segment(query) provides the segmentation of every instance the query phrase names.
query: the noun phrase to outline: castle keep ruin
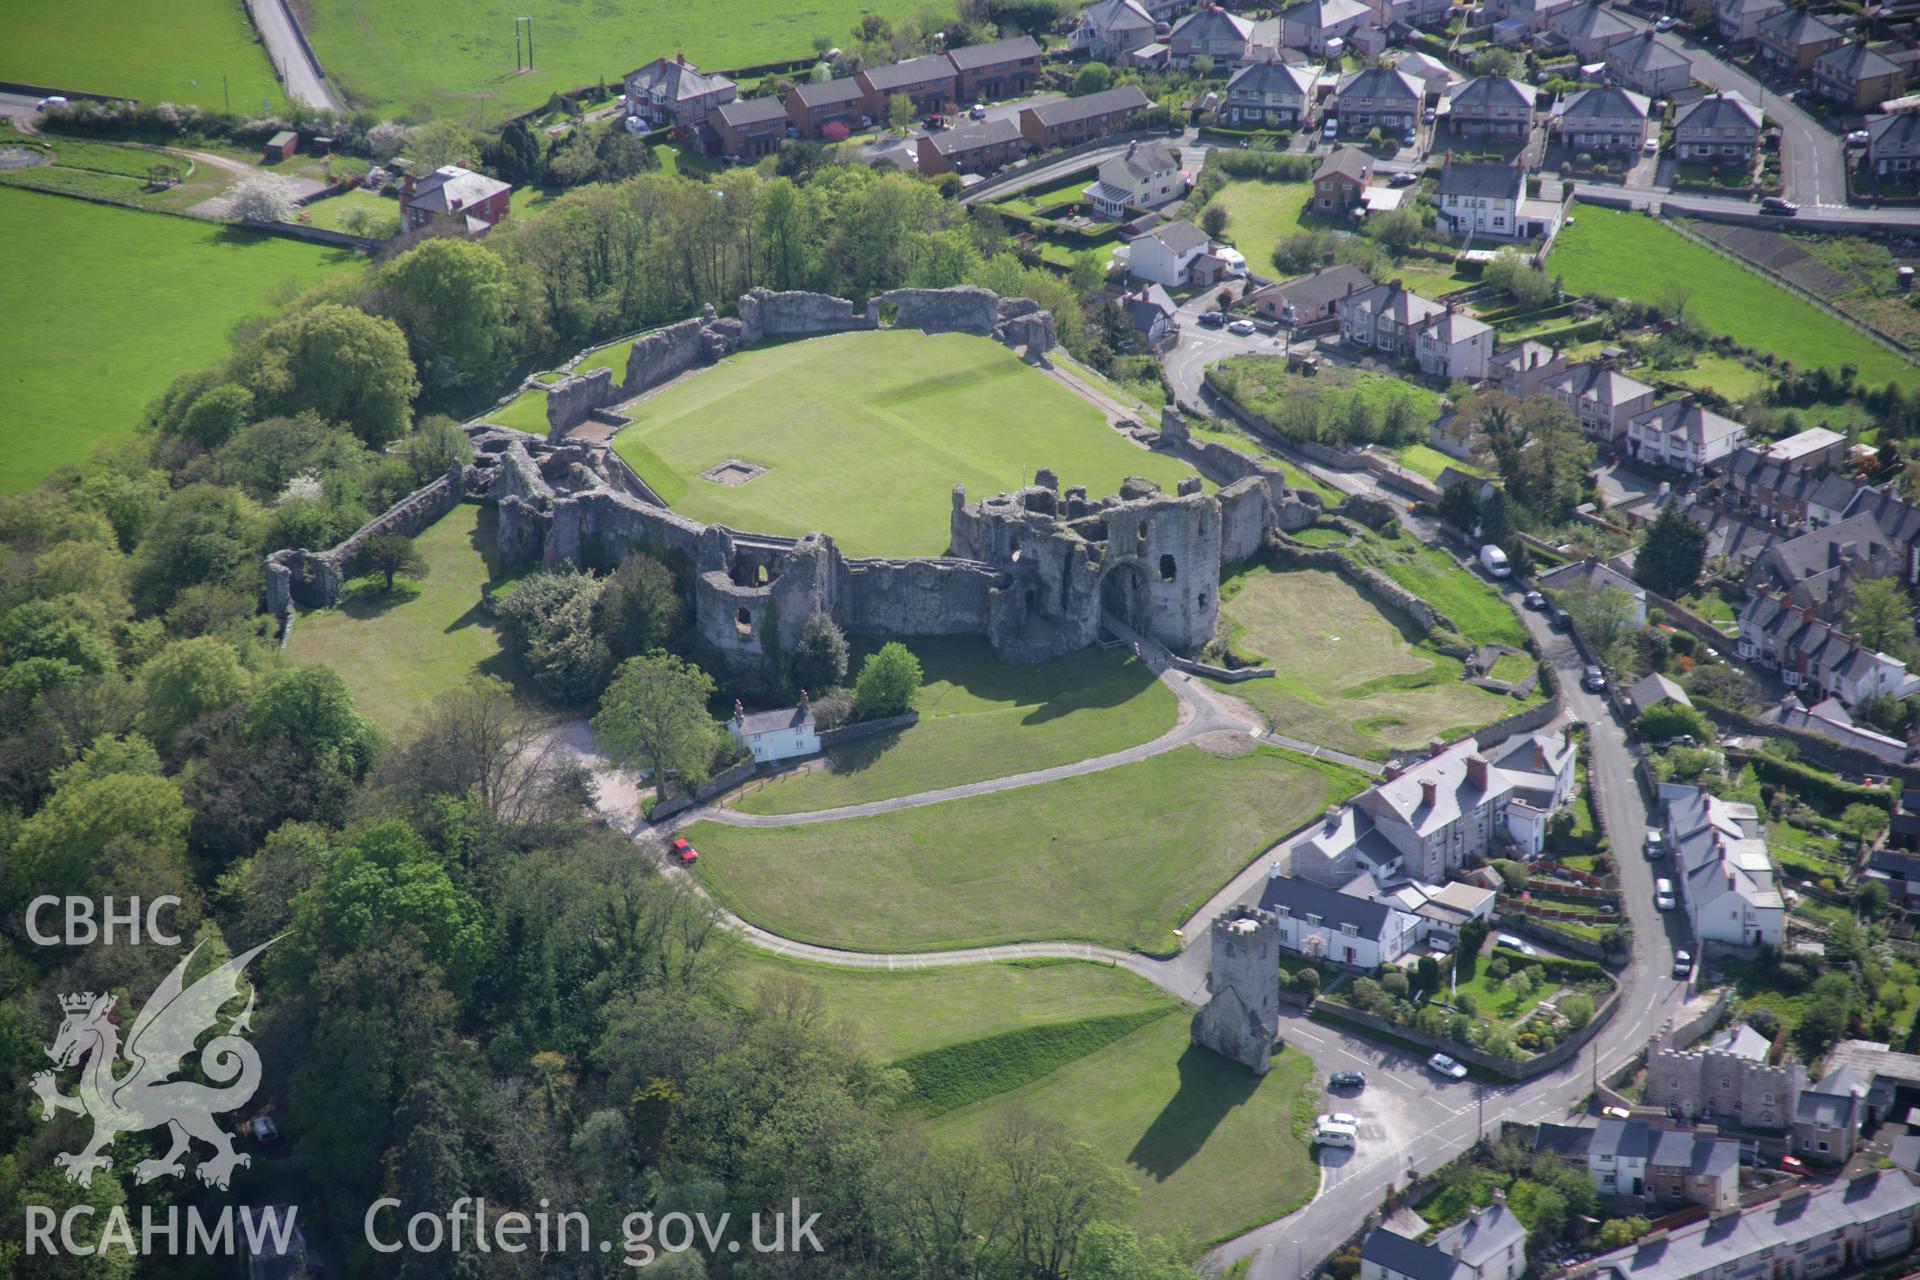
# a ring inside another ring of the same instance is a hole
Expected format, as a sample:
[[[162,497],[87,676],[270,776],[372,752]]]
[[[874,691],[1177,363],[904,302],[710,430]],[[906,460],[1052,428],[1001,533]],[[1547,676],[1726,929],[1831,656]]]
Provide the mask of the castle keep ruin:
[[[638,548],[682,555],[694,568],[694,614],[700,635],[735,670],[769,665],[793,646],[808,617],[822,612],[854,636],[980,635],[1008,662],[1039,662],[1091,644],[1109,620],[1174,650],[1197,650],[1215,635],[1221,567],[1256,554],[1270,530],[1312,522],[1314,509],[1286,488],[1278,473],[1247,461],[1228,474],[1205,468],[1226,485],[1211,495],[1194,475],[1170,495],[1148,480],[1129,478],[1118,493],[1096,498],[1042,470],[1030,486],[969,503],[962,487],[953,489],[948,556],[897,559],[846,557],[825,532],[787,537],[703,524],[671,510],[611,449],[568,439],[559,419],[610,404],[611,371],[601,370],[548,391],[554,429],[546,440],[502,428],[471,426],[476,459],[417,493],[331,551],[285,550],[268,558],[268,609],[284,619],[296,603],[323,607],[336,601],[358,546],[376,532],[416,533],[464,497],[496,506],[498,551],[509,562],[611,567]],[[899,325],[989,335],[1040,358],[1053,341],[1052,317],[1033,303],[967,288],[884,293],[859,313],[844,298],[757,290],[741,299],[739,320],[704,315],[642,336],[632,346],[622,398],[765,337],[874,328],[890,310]]]

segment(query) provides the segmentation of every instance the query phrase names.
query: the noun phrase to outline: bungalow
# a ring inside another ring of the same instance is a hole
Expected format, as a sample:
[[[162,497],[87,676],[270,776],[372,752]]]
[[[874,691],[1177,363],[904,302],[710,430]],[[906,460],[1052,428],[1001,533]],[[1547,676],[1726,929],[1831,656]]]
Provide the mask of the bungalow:
[[[1881,176],[1911,173],[1920,168],[1920,111],[1885,115],[1869,121],[1868,157],[1874,173]]]
[[[1535,89],[1521,81],[1502,76],[1479,76],[1451,90],[1448,97],[1448,118],[1453,136],[1460,137],[1523,140],[1530,136],[1534,121]]]
[[[1503,163],[1449,161],[1444,165],[1436,193],[1438,212],[1435,224],[1440,231],[1469,236],[1484,235],[1505,239],[1518,237],[1523,231],[1521,207],[1527,197],[1524,167]]]
[[[1031,36],[1022,36],[950,50],[947,56],[957,76],[957,96],[964,101],[985,101],[1026,95],[1032,90],[1040,71],[1041,49]]]
[[[1114,64],[1131,52],[1155,41],[1155,20],[1137,0],[1097,0],[1083,11],[1069,38],[1070,49],[1093,60]]]
[[[1317,216],[1338,217],[1361,203],[1362,196],[1373,174],[1373,159],[1364,151],[1355,147],[1339,147],[1328,154],[1313,176],[1314,188],[1312,207]]]
[[[1195,261],[1207,253],[1210,247],[1209,237],[1191,222],[1180,220],[1164,224],[1129,242],[1128,270],[1131,277],[1156,283],[1168,289],[1181,288],[1189,283],[1190,273]]]
[[[1815,607],[1798,607],[1778,597],[1763,583],[1739,613],[1738,656],[1777,671],[1788,689],[1810,688],[1824,696],[1837,697],[1846,706],[1856,706],[1862,698],[1882,694],[1902,699],[1920,686],[1901,660],[1863,646],[1858,637],[1820,619]]]
[[[1000,117],[965,124],[950,130],[924,134],[917,139],[918,172],[928,176],[948,172],[988,174],[1026,156],[1028,145],[1016,122],[1010,118]]]
[[[1314,72],[1309,68],[1279,61],[1252,62],[1234,73],[1227,83],[1221,118],[1231,126],[1298,129],[1304,118],[1315,81]]]
[[[785,98],[788,118],[801,137],[818,139],[829,124],[840,124],[852,131],[865,113],[865,91],[856,78],[843,77],[816,84],[795,84]]]
[[[1282,10],[1279,15],[1281,45],[1286,48],[1299,50],[1317,57],[1328,57],[1350,43],[1357,32],[1374,24],[1376,17],[1374,8],[1362,0],[1304,0]]]
[[[1758,147],[1762,122],[1762,112],[1737,92],[1717,92],[1683,107],[1676,113],[1674,125],[1676,154],[1680,160],[1752,159]]]
[[[1759,22],[1756,28],[1756,38],[1761,56],[1778,69],[1795,76],[1809,74],[1818,56],[1846,43],[1847,36],[1802,8],[1789,8]]]
[[[1415,357],[1421,369],[1431,377],[1477,382],[1485,379],[1495,343],[1495,332],[1493,328],[1448,304],[1444,313],[1418,326],[1415,342]]]
[[[889,102],[894,96],[903,94],[910,99],[915,115],[939,112],[950,106],[955,100],[958,77],[952,63],[943,55],[926,55],[901,62],[863,69],[853,78],[862,90],[865,113],[876,121],[886,120]]]
[[[784,139],[789,120],[785,105],[779,98],[769,96],[749,99],[739,99],[723,104],[713,111],[709,121],[721,140],[721,153],[725,156],[750,159],[770,154],[777,150]]]
[[[1653,388],[1613,369],[1610,361],[1603,357],[1573,366],[1545,383],[1545,391],[1575,415],[1586,435],[1606,443],[1616,443],[1627,436],[1631,419],[1652,408],[1655,394]]]
[[[1505,1204],[1503,1193],[1496,1191],[1493,1205],[1473,1208],[1465,1220],[1439,1232],[1430,1244],[1404,1237],[1384,1226],[1371,1230],[1361,1250],[1360,1280],[1515,1280],[1527,1270],[1526,1228]]]
[[[1424,322],[1444,314],[1445,306],[1405,289],[1398,280],[1349,293],[1336,300],[1335,308],[1340,320],[1342,341],[1355,346],[1370,348],[1395,356],[1411,356],[1414,352],[1414,332]]]
[[[1100,166],[1096,180],[1082,192],[1094,205],[1098,216],[1114,219],[1124,218],[1129,208],[1153,209],[1185,196],[1187,185],[1178,154],[1164,143],[1156,141],[1142,142],[1130,142],[1124,155],[1110,159]]]
[[[757,765],[816,754],[821,750],[814,716],[804,691],[797,707],[748,714],[736,699],[733,716],[727,723],[728,732],[736,745],[750,752]]]
[[[404,228],[410,232],[430,227],[453,229],[469,238],[482,238],[509,215],[512,185],[450,164],[417,181],[410,173],[404,183],[401,198]]]
[[[1373,287],[1373,282],[1360,268],[1349,265],[1339,265],[1286,282],[1265,286],[1252,295],[1258,314],[1290,327],[1307,326],[1333,317],[1336,303],[1348,295]]]
[[[1167,40],[1173,66],[1191,67],[1196,57],[1208,57],[1217,67],[1245,60],[1254,35],[1254,22],[1210,5],[1198,9],[1173,26]]]
[[[1631,579],[1596,558],[1589,558],[1559,567],[1539,576],[1536,584],[1550,595],[1569,590],[1617,590],[1623,592],[1630,602],[1628,618],[1629,630],[1638,631],[1646,628],[1648,615],[1645,589]]]
[[[1692,395],[1683,399],[1658,405],[1629,419],[1628,444],[1631,457],[1693,473],[1724,459],[1747,441],[1745,425],[1701,407]]]
[[[1080,97],[1057,100],[1022,109],[1020,116],[1021,131],[1034,146],[1046,149],[1072,146],[1125,128],[1133,118],[1153,104],[1138,85],[1128,85]]]
[[[1714,0],[1715,21],[1722,39],[1735,44],[1755,39],[1760,22],[1780,13],[1788,7],[1785,0]]]
[[[1569,368],[1568,358],[1556,348],[1528,339],[1496,351],[1489,361],[1488,377],[1497,389],[1520,400],[1540,393],[1547,380]]]
[[[1177,340],[1177,306],[1163,287],[1155,282],[1140,289],[1123,294],[1116,303],[1126,315],[1130,326],[1148,351],[1159,351]]]
[[[1551,28],[1566,40],[1582,63],[1602,62],[1609,47],[1635,36],[1640,30],[1600,4],[1588,2],[1560,11],[1551,20]]]
[[[1882,102],[1899,97],[1905,91],[1906,71],[1885,55],[1872,49],[1863,41],[1854,41],[1824,52],[1814,60],[1813,77],[1815,90],[1825,97],[1841,104],[1845,111],[1859,113],[1874,111]]]
[[[1374,67],[1344,75],[1338,82],[1333,105],[1338,117],[1340,133],[1344,136],[1366,133],[1376,127],[1390,133],[1412,131],[1418,123],[1424,97],[1424,88],[1407,73],[1392,68]]]
[[[713,109],[737,98],[736,83],[723,75],[702,73],[681,54],[671,58],[661,58],[627,73],[624,79],[628,115],[641,120],[651,127],[674,125],[691,129],[706,123]]]
[[[1604,58],[1611,78],[1623,86],[1650,97],[1666,97],[1687,86],[1691,79],[1691,64],[1687,57],[1659,41],[1654,31],[1647,31],[1609,46]]]
[[[1635,156],[1640,155],[1649,130],[1649,100],[1640,94],[1620,87],[1606,86],[1583,90],[1573,95],[1557,114],[1561,141],[1567,146],[1589,152],[1625,152]]]

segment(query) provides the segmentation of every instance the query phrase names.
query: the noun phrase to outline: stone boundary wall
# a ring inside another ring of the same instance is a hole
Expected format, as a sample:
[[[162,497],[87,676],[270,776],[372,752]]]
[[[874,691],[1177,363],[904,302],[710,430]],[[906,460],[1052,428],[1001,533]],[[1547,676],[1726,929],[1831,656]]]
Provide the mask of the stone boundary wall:
[[[546,414],[549,427],[549,439],[557,441],[565,432],[585,419],[593,412],[622,398],[620,386],[614,382],[612,369],[600,368],[583,375],[570,375],[557,382],[546,385]]]
[[[650,823],[656,824],[697,805],[702,804],[752,778],[758,770],[757,762],[750,757],[713,776],[691,793],[680,791],[660,800],[646,816]]]
[[[916,709],[910,709],[898,715],[854,723],[817,733],[818,740],[823,748],[841,745],[873,736],[890,730],[912,726],[920,720],[920,712]]]
[[[1562,693],[1556,688],[1548,699],[1534,706],[1519,711],[1475,732],[1474,737],[1480,747],[1485,748],[1516,734],[1535,732],[1553,722],[1560,715],[1562,708]]]
[[[1599,1003],[1589,1024],[1548,1050],[1521,1061],[1510,1061],[1458,1043],[1446,1037],[1429,1034],[1413,1026],[1396,1023],[1346,1003],[1322,996],[1313,1007],[1312,1017],[1348,1023],[1446,1053],[1460,1061],[1512,1080],[1530,1079],[1556,1069],[1573,1059],[1615,1014],[1620,1003],[1620,988],[1616,981],[1611,992]]]
[[[1270,678],[1276,674],[1272,667],[1226,668],[1187,659],[1170,653],[1169,658],[1171,665],[1180,670],[1210,678],[1236,683],[1259,678]]]
[[[334,604],[366,539],[391,534],[413,537],[447,513],[466,496],[465,467],[456,462],[445,475],[408,495],[332,549],[317,553],[303,548],[278,550],[266,559],[267,612],[285,620],[297,602],[322,607]]]
[[[1502,930],[1533,938],[1570,955],[1604,964],[1615,969],[1620,968],[1626,957],[1610,957],[1602,946],[1545,925],[1537,918],[1518,912],[1504,910],[1496,913],[1496,923]]]

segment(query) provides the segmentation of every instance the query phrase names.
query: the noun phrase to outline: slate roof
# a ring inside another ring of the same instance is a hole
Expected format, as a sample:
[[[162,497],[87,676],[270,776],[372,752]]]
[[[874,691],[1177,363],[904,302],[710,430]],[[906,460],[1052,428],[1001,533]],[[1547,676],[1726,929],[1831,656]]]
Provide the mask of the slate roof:
[[[1342,146],[1330,152],[1313,175],[1314,182],[1337,173],[1363,185],[1372,173],[1373,165],[1372,157],[1358,147]]]
[[[1680,109],[1675,116],[1675,130],[1689,130],[1743,128],[1758,130],[1761,123],[1761,111],[1740,95],[1730,92],[1704,97]]]
[[[1151,30],[1155,25],[1152,17],[1137,0],[1097,0],[1082,12],[1082,22],[1099,32],[1144,28]]]
[[[453,165],[446,165],[417,182],[414,193],[405,200],[408,206],[438,213],[446,213],[469,209],[502,192],[511,190],[511,184]]]
[[[1920,111],[1904,111],[1869,120],[1870,145],[1875,153],[1890,150],[1896,152],[1920,152]]]
[[[1743,1021],[1716,1036],[1704,1047],[1711,1050],[1730,1054],[1752,1061],[1764,1061],[1771,1049],[1771,1041]]]
[[[1638,713],[1643,713],[1662,702],[1671,701],[1687,706],[1691,706],[1690,698],[1682,688],[1663,673],[1653,672],[1635,682],[1627,691],[1627,699]]]
[[[1464,1220],[1437,1233],[1432,1245],[1437,1251],[1464,1264],[1479,1274],[1494,1258],[1504,1258],[1511,1246],[1524,1242],[1527,1229],[1503,1202],[1497,1203],[1472,1213]]]
[[[1659,42],[1651,30],[1609,46],[1606,57],[1609,62],[1632,71],[1649,72],[1674,66],[1690,66],[1690,60],[1678,52]]]
[[[1690,1171],[1694,1176],[1707,1176],[1721,1179],[1738,1178],[1740,1147],[1739,1141],[1724,1139],[1703,1139],[1695,1141],[1691,1154]]]
[[[1226,84],[1229,97],[1236,92],[1265,95],[1292,94],[1303,97],[1311,90],[1315,80],[1314,72],[1307,67],[1276,61],[1262,61],[1248,64],[1234,73]]]
[[[1537,581],[1543,589],[1556,590],[1578,587],[1589,587],[1597,589],[1612,587],[1625,591],[1639,600],[1644,601],[1646,591],[1631,579],[1597,559],[1590,558],[1560,567],[1540,576]]]
[[[1214,41],[1221,40],[1238,40],[1244,42],[1253,34],[1253,22],[1220,9],[1207,7],[1198,9],[1183,18],[1171,28],[1168,40]]]
[[[1041,57],[1041,49],[1031,36],[1023,35],[1017,37],[950,50],[947,56],[952,65],[959,71],[975,70],[1004,63]]]
[[[1802,45],[1844,39],[1843,34],[1804,9],[1791,7],[1758,23],[1757,32],[1767,36],[1784,45],[1796,47]]]
[[[1448,100],[1454,110],[1464,107],[1483,110],[1501,106],[1531,107],[1535,103],[1536,93],[1533,88],[1516,79],[1499,76],[1478,76],[1448,91]]]
[[[745,736],[805,727],[814,724],[814,716],[810,707],[797,706],[736,716],[732,723]]]
[[[749,99],[739,99],[720,105],[714,112],[715,116],[730,127],[737,128],[786,118],[784,103],[779,97],[769,96]]]
[[[1597,1122],[1588,1150],[1589,1157],[1612,1157],[1616,1159],[1645,1159],[1652,1141],[1651,1135],[1653,1131],[1647,1121],[1634,1119],[1603,1118]]]
[[[1125,153],[1108,161],[1101,166],[1102,177],[1109,166],[1117,167],[1118,172],[1136,179],[1149,177],[1154,174],[1180,169],[1180,157],[1163,142],[1150,141],[1146,143],[1130,143]]]
[[[1183,219],[1165,224],[1147,233],[1147,237],[1158,241],[1173,253],[1180,254],[1197,247],[1203,247],[1211,243],[1203,230]]]
[[[1662,403],[1634,417],[1631,422],[1655,428],[1666,436],[1679,435],[1693,446],[1700,447],[1746,431],[1743,424],[1683,399]]]
[[[1898,544],[1908,546],[1920,541],[1920,507],[1883,491],[1863,487],[1858,490],[1844,514],[1849,517],[1863,514],[1872,519],[1886,537]]]
[[[1523,198],[1525,187],[1524,170],[1518,166],[1500,163],[1451,161],[1444,166],[1438,187],[1439,195],[1504,198],[1517,200]]]
[[[951,78],[956,74],[952,65],[943,55],[926,55],[919,57],[877,67],[869,67],[861,73],[876,93],[899,89],[937,79]]]
[[[1554,29],[1572,39],[1586,38],[1601,39],[1623,36],[1638,29],[1597,3],[1585,3],[1555,17],[1552,24]]]
[[[1370,7],[1361,0],[1305,0],[1281,11],[1278,16],[1282,23],[1291,21],[1322,29],[1335,26],[1370,12]]]
[[[1913,1170],[1920,1170],[1920,1134],[1910,1133],[1895,1137],[1887,1154],[1894,1165],[1902,1169]]]
[[[1692,1164],[1695,1139],[1691,1131],[1676,1129],[1657,1129],[1650,1134],[1647,1158],[1649,1164],[1669,1168],[1681,1167],[1690,1168]]]
[[[945,156],[978,148],[1022,141],[1023,135],[1016,120],[1005,116],[976,122],[968,122],[950,130],[926,134],[938,154]]]
[[[1816,67],[1845,82],[1856,83],[1861,80],[1900,73],[1900,66],[1884,55],[1872,49],[1862,41],[1852,41],[1820,54],[1815,61]]]
[[[790,92],[797,95],[802,105],[808,108],[818,108],[845,105],[862,101],[866,95],[860,85],[852,77],[841,77],[821,83],[796,84]]]
[[[1377,1229],[1369,1233],[1361,1254],[1362,1263],[1372,1262],[1389,1271],[1406,1276],[1411,1280],[1453,1280],[1457,1265],[1451,1257],[1430,1245],[1422,1244],[1389,1231]]]
[[[1128,85],[1076,98],[1060,99],[1026,108],[1044,125],[1053,126],[1070,123],[1130,107],[1145,108],[1151,105],[1151,101],[1138,85]]]
[[[643,76],[642,85],[660,84],[667,89],[665,96],[669,101],[680,102],[731,86],[735,83],[723,75],[701,73],[696,65],[683,58],[663,58],[629,72],[628,77]]]
[[[1320,926],[1334,931],[1350,924],[1356,927],[1362,937],[1379,940],[1394,909],[1380,902],[1354,897],[1314,883],[1288,876],[1268,876],[1258,905],[1267,910],[1285,909],[1285,913],[1302,920],[1311,915],[1320,917]]]
[[[1122,300],[1122,305],[1140,333],[1150,333],[1157,319],[1172,317],[1177,312],[1177,306],[1163,287],[1156,283],[1151,283],[1143,290],[1128,293]]]
[[[1373,281],[1359,267],[1342,264],[1293,280],[1269,286],[1259,291],[1257,297],[1277,295],[1301,310],[1318,309],[1350,293],[1373,287]]]
[[[1400,100],[1418,103],[1424,96],[1424,90],[1412,76],[1393,68],[1373,67],[1350,73],[1341,77],[1336,92],[1336,98],[1343,99],[1350,97],[1375,100]]]
[[[1563,121],[1591,119],[1645,121],[1649,112],[1649,101],[1645,96],[1617,86],[1602,86],[1582,90],[1569,99],[1559,114]]]
[[[1550,1151],[1571,1159],[1585,1162],[1595,1130],[1589,1126],[1568,1126],[1544,1122],[1536,1126],[1532,1149],[1534,1153]]]

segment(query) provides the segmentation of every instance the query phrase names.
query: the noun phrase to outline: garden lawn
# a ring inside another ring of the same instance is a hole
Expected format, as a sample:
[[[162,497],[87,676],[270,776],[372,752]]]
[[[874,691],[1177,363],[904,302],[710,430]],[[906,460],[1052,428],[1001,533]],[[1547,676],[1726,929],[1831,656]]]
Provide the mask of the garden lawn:
[[[683,54],[702,68],[714,71],[812,57],[811,40],[818,34],[843,43],[863,13],[876,13],[896,23],[927,6],[902,0],[821,0],[799,5],[769,0],[733,0],[723,5],[684,5],[662,0],[639,0],[616,6],[585,6],[560,0],[479,0],[454,6],[438,0],[386,0],[376,5],[350,0],[311,0],[304,6],[308,32],[321,61],[356,106],[495,121],[511,113],[542,105],[551,94],[605,81],[612,90],[627,71],[655,57]],[[534,71],[516,72],[515,17],[533,18]]]
[[[1264,1077],[1189,1041],[1187,1018],[1172,1015],[1159,1019],[1093,1053],[1024,1086],[946,1114],[928,1123],[930,1138],[980,1137],[1002,1116],[1020,1109],[1056,1122],[1122,1167],[1141,1193],[1131,1222],[1145,1234],[1185,1224],[1202,1243],[1216,1241],[1289,1213],[1314,1195],[1320,1176],[1307,1150],[1317,1098],[1312,1062],[1296,1049],[1279,1052]]]
[[[1304,228],[1304,213],[1315,187],[1311,181],[1289,182],[1246,180],[1229,182],[1216,193],[1208,204],[1226,209],[1229,218],[1222,238],[1241,250],[1254,270],[1263,274],[1271,270],[1271,256],[1278,241]]]
[[[1354,794],[1365,780],[1359,772],[1266,748],[1228,759],[1188,745],[1143,761],[1068,779],[862,818],[761,829],[702,822],[686,833],[702,854],[696,871],[719,903],[781,936],[842,948],[877,951],[930,950],[1044,939],[1080,940],[1152,951],[1171,950],[1171,930],[1250,860],[1326,806]]]
[[[1276,570],[1258,564],[1222,584],[1221,609],[1224,630],[1237,656],[1274,668],[1276,676],[1233,683],[1211,682],[1219,691],[1243,698],[1271,720],[1277,732],[1359,755],[1384,759],[1392,749],[1422,746],[1436,736],[1451,737],[1505,716],[1522,704],[1460,680],[1461,662],[1426,648],[1336,573],[1311,569]]]
[[[376,239],[385,239],[397,233],[401,218],[400,201],[360,188],[318,201],[304,207],[310,225],[343,232],[351,231],[344,223],[346,216],[357,209],[369,215],[366,227],[357,233]]]
[[[1401,465],[1431,480],[1437,480],[1443,471],[1449,468],[1471,475],[1487,475],[1486,469],[1451,457],[1424,443],[1415,442],[1400,446],[1394,450],[1395,457]]]
[[[969,637],[906,640],[921,662],[925,680],[916,703],[920,722],[829,750],[830,769],[777,776],[739,796],[733,807],[753,813],[792,813],[824,809],[1030,771],[1098,756],[1149,740],[1174,727],[1177,709],[1175,695],[1129,652],[1090,647],[1042,664],[1002,664],[983,639]]]
[[[145,405],[179,374],[223,359],[230,330],[242,319],[269,313],[282,285],[307,286],[333,271],[358,269],[365,260],[349,252],[182,218],[149,214],[16,189],[0,190],[0,242],[6,245],[7,269],[0,273],[0,313],[12,317],[3,384],[12,430],[0,469],[0,493],[28,488],[59,465],[81,462],[99,440],[131,436]]]
[[[391,601],[363,587],[370,579],[351,584],[342,604],[332,609],[298,614],[287,656],[297,662],[324,662],[334,667],[351,687],[359,709],[390,732],[399,732],[436,697],[483,673],[517,682],[520,671],[481,605],[483,594],[510,580],[490,566],[495,515],[492,508],[462,503],[421,533],[414,541],[430,567],[427,575],[412,584],[403,578]]]
[[[1565,287],[1576,293],[1621,297],[1657,304],[1678,280],[1690,286],[1689,311],[1700,324],[1761,352],[1770,352],[1800,368],[1854,364],[1862,384],[1879,388],[1891,379],[1910,391],[1920,387],[1920,368],[1758,275],[1638,213],[1582,205],[1576,222],[1562,231],[1549,255],[1548,273],[1564,276]]]
[[[694,519],[757,532],[795,535],[825,530],[848,555],[929,555],[948,549],[952,486],[962,483],[973,501],[1031,483],[1038,468],[1051,468],[1063,485],[1085,485],[1090,496],[1111,494],[1130,475],[1155,479],[1169,493],[1192,469],[1170,458],[1140,449],[1111,429],[1097,410],[987,337],[889,329],[843,334],[745,351],[634,406],[613,447],[671,506]],[[732,457],[769,468],[737,486],[704,479],[699,473]]]
[[[20,4],[8,10],[7,39],[0,48],[0,78],[64,90],[77,90],[136,98],[147,104],[169,102],[258,114],[263,98],[275,109],[285,102],[270,61],[256,37],[241,0],[170,0],[163,4],[128,4],[121,0],[64,0],[57,4]]]

